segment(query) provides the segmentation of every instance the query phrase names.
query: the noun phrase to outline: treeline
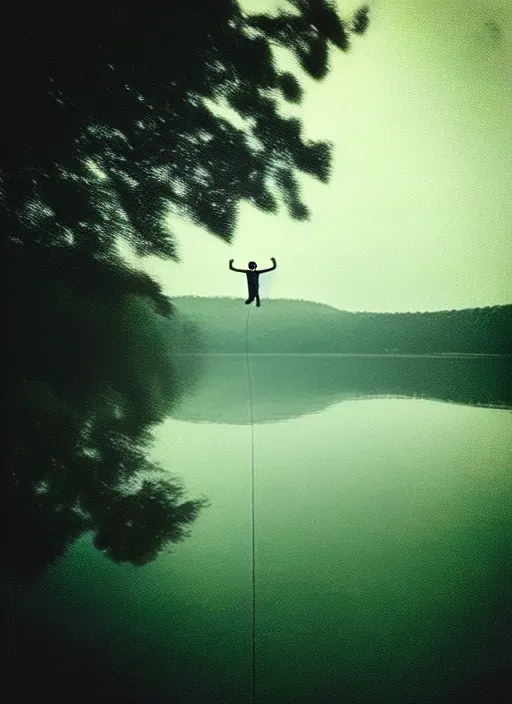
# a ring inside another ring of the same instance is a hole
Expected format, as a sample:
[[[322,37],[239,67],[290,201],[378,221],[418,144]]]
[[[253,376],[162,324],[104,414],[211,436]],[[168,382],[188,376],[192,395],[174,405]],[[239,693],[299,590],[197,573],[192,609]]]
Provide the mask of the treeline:
[[[325,305],[303,301],[281,299],[264,301],[261,308],[250,313],[249,350],[254,353],[323,353],[406,354],[454,353],[465,354],[512,354],[512,305],[456,310],[410,313],[381,313],[341,311]],[[204,331],[206,350],[210,352],[246,352],[245,327],[247,309],[240,300],[224,298],[179,297],[172,300],[180,311]]]
[[[372,313],[342,313],[339,328],[328,338],[329,344],[335,346],[340,351],[381,353],[385,352],[406,353],[465,353],[508,354],[512,352],[511,336],[512,326],[512,305],[470,309],[419,313],[376,314]]]

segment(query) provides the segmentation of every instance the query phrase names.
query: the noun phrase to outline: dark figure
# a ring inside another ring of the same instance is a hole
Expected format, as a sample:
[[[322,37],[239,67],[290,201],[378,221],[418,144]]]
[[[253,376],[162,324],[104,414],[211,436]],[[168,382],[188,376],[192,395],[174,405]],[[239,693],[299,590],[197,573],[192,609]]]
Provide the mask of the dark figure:
[[[255,298],[257,307],[260,307],[259,288],[259,275],[276,269],[276,260],[272,257],[271,259],[273,266],[267,269],[257,271],[257,264],[252,261],[248,263],[249,270],[244,270],[233,267],[233,258],[229,262],[229,266],[230,270],[238,272],[245,273],[247,277],[248,289],[248,299],[244,302],[249,305]]]

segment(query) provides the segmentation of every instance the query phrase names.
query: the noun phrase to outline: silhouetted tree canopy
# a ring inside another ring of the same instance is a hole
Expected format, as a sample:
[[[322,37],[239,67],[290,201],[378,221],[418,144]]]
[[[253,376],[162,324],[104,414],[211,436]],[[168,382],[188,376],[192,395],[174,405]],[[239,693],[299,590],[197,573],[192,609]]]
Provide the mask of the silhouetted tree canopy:
[[[8,1],[2,8],[7,37],[0,47],[2,86],[7,127],[0,156],[0,230],[2,234],[1,268],[7,297],[7,437],[4,499],[9,528],[2,561],[25,577],[36,577],[87,530],[94,535],[94,543],[114,560],[145,564],[167,544],[182,538],[206,500],[185,500],[183,485],[146,459],[153,426],[165,417],[198,377],[197,358],[175,355],[176,351],[199,350],[202,343],[199,328],[180,318],[158,284],[147,275],[124,266],[117,252],[119,238],[131,244],[137,254],[177,258],[174,239],[164,220],[171,207],[229,243],[233,237],[238,203],[245,199],[267,212],[275,212],[282,196],[293,218],[306,218],[309,213],[299,194],[298,171],[328,181],[331,145],[304,141],[300,120],[281,115],[281,102],[301,103],[300,68],[317,80],[327,75],[331,46],[347,51],[351,32],[360,33],[369,12],[363,7],[348,25],[341,21],[328,0],[290,0],[290,11],[274,18],[244,15],[234,0],[176,0],[159,6],[125,1],[41,4],[32,0]],[[273,60],[272,46],[289,48],[299,60],[298,75],[279,71]],[[228,106],[243,127],[217,112]]]
[[[272,45],[293,50],[304,72],[319,80],[328,72],[330,48],[348,50],[350,34],[363,32],[368,20],[368,8],[361,8],[350,23],[340,20],[330,0],[290,0],[290,11],[274,17],[244,15],[234,0],[179,0],[157,5],[138,2],[38,3],[33,0],[9,1],[3,17],[10,34],[1,49],[5,117],[9,126],[0,163],[0,223],[4,238],[32,246],[75,246],[97,256],[110,255],[117,237],[123,237],[140,254],[177,258],[174,240],[164,221],[170,205],[227,242],[233,238],[238,202],[243,199],[270,213],[278,209],[277,192],[283,197],[293,218],[306,218],[309,212],[300,197],[297,171],[328,181],[330,166],[330,145],[304,141],[300,121],[280,114],[280,99],[300,103],[302,92],[298,76],[280,72],[273,60]],[[245,122],[245,130],[211,112],[208,100],[231,107]]]

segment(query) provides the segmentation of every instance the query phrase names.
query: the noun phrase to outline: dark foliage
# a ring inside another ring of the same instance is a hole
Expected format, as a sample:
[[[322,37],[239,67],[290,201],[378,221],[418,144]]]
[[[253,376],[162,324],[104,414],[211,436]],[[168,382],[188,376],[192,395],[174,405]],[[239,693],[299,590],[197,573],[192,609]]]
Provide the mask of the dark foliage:
[[[327,72],[331,45],[346,51],[350,33],[327,0],[293,1],[293,13],[276,18],[245,17],[234,0],[178,0],[160,6],[125,1],[39,4],[32,0],[8,1],[1,12],[8,39],[0,47],[1,81],[7,127],[0,153],[0,224],[7,339],[7,435],[4,496],[9,527],[2,561],[27,579],[42,574],[84,530],[93,532],[95,545],[116,560],[144,564],[168,544],[181,538],[205,501],[185,501],[181,484],[146,459],[151,428],[168,414],[199,373],[195,358],[176,357],[175,351],[201,348],[200,330],[179,318],[158,284],[145,274],[124,267],[117,254],[119,238],[132,245],[137,254],[177,258],[175,243],[164,220],[171,207],[229,243],[233,237],[238,203],[244,199],[269,212],[276,212],[282,195],[293,218],[306,218],[309,212],[300,197],[297,171],[328,181],[331,147],[303,141],[300,121],[281,116],[280,101],[301,102],[302,89],[297,76],[280,73],[273,62],[272,44],[291,49],[308,75],[321,79]],[[245,130],[214,114],[211,103],[227,105],[245,120]]]
[[[301,199],[296,174],[301,171],[326,180],[330,169],[330,145],[305,143],[299,121],[285,118],[279,112],[280,99],[299,103],[303,92],[297,77],[277,70],[270,46],[277,45],[293,50],[305,72],[319,80],[328,72],[330,47],[348,50],[350,31],[361,32],[369,11],[360,9],[352,29],[341,22],[329,0],[291,0],[291,12],[275,18],[244,16],[234,0],[175,0],[164,5],[127,2],[54,3],[42,5],[32,1],[10,2],[4,10],[4,22],[10,31],[0,53],[8,130],[0,163],[0,227],[4,238],[32,246],[75,246],[97,256],[110,255],[117,237],[124,237],[140,255],[152,254],[178,259],[173,237],[164,223],[170,206],[228,242],[233,238],[238,203],[244,198],[265,211],[276,212],[276,192],[283,196],[292,218],[305,219],[309,212]],[[224,102],[246,120],[246,130],[236,127],[227,119],[214,116],[205,100]]]
[[[155,557],[165,546],[182,539],[206,500],[185,500],[182,482],[146,458],[153,426],[167,416],[186,390],[198,382],[200,369],[195,357],[187,357],[186,367],[174,353],[192,346],[200,350],[200,336],[192,324],[182,321],[159,289],[147,276],[117,264],[97,262],[53,248],[34,256],[29,252],[12,252],[2,277],[8,288],[8,337],[4,349],[8,377],[6,401],[6,443],[4,449],[4,514],[7,518],[7,540],[3,541],[2,563],[27,580],[40,576],[85,531],[93,532],[95,545],[117,561],[143,565]]]
[[[351,27],[353,32],[359,34],[363,34],[366,30],[369,24],[369,10],[368,6],[364,6],[358,10],[355,14]]]

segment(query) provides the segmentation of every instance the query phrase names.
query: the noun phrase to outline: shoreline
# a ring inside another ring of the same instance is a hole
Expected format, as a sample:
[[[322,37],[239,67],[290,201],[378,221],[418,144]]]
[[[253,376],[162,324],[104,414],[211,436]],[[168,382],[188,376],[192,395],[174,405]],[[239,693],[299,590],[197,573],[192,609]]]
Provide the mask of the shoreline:
[[[512,354],[482,353],[406,353],[305,353],[283,352],[249,352],[249,356],[282,357],[298,356],[299,357],[343,357],[360,358],[364,357],[379,358],[440,358],[444,359],[449,358],[454,359],[489,358],[512,359]],[[217,352],[195,353],[175,353],[175,356],[200,356],[233,357],[246,357],[246,352]]]

